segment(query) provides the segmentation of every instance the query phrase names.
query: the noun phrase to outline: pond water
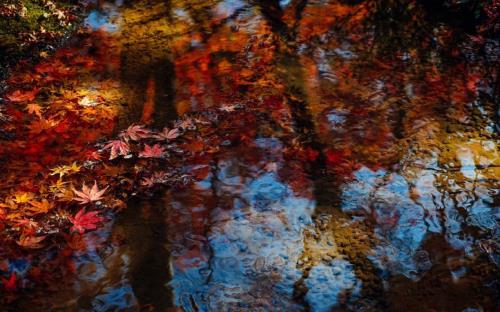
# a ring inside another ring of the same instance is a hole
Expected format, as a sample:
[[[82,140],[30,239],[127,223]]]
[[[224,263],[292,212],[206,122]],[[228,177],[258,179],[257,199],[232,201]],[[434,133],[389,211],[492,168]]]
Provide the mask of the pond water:
[[[108,58],[102,76],[115,81],[123,105],[112,127],[116,133],[134,122],[162,128],[180,117],[213,109],[225,112],[221,127],[213,127],[223,146],[215,152],[177,164],[182,172],[205,171],[199,180],[181,187],[173,187],[129,200],[125,209],[109,218],[102,227],[81,236],[78,248],[52,248],[33,256],[3,256],[0,269],[16,273],[20,280],[43,261],[60,270],[38,283],[27,282],[16,298],[4,303],[6,311],[462,311],[494,311],[498,304],[500,172],[498,81],[499,40],[488,39],[480,52],[466,33],[471,26],[448,13],[429,15],[430,7],[385,1],[293,0],[289,1],[227,0],[223,1],[144,0],[136,1],[104,1],[84,19],[89,31],[67,43],[103,50],[98,55]]]

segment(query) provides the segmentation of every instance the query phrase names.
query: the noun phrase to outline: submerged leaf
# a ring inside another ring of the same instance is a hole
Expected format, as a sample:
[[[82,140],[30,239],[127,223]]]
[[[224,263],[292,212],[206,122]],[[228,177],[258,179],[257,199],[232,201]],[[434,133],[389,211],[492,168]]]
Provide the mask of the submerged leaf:
[[[15,291],[17,288],[17,278],[16,273],[12,272],[9,278],[7,279],[3,277],[0,277],[1,280],[5,290],[8,291]]]
[[[105,220],[103,218],[98,216],[98,212],[94,211],[86,213],[84,208],[77,212],[77,214],[73,217],[68,217],[70,221],[73,225],[71,230],[77,232],[81,234],[88,230],[93,230],[97,229],[97,224]]]

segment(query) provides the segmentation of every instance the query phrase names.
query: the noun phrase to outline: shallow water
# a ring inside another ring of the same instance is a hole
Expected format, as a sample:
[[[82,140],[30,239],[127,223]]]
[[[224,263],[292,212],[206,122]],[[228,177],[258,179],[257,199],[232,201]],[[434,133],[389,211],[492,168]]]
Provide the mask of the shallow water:
[[[119,82],[120,92],[127,103],[115,127],[117,131],[136,121],[160,127],[180,116],[212,108],[227,108],[234,104],[255,108],[254,113],[229,116],[217,133],[226,138],[223,149],[182,165],[181,170],[188,172],[209,168],[202,180],[181,188],[171,188],[153,196],[129,201],[125,210],[96,231],[85,234],[80,251],[50,250],[43,258],[73,269],[42,286],[34,286],[4,308],[15,311],[466,311],[493,311],[498,303],[498,222],[500,202],[500,155],[498,133],[497,73],[493,64],[498,61],[498,41],[491,40],[487,52],[480,54],[461,40],[464,30],[443,17],[437,21],[415,8],[418,18],[350,1],[162,1],[103,2],[84,22],[93,30],[88,35],[95,46],[105,45],[118,57],[108,76]],[[37,264],[21,258],[1,260],[20,276]]]

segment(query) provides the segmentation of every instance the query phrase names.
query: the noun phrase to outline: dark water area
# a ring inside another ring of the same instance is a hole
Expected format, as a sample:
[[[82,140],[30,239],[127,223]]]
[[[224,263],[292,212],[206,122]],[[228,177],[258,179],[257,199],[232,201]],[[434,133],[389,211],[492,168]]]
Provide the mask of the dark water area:
[[[175,165],[177,170],[199,176],[193,183],[154,191],[128,200],[122,212],[109,214],[102,227],[47,249],[0,256],[0,271],[5,279],[14,271],[19,281],[16,295],[4,291],[3,311],[493,311],[498,310],[500,176],[498,59],[500,54],[498,27],[482,5],[447,5],[447,1],[362,1],[318,0],[260,1],[240,0],[210,1],[158,0],[122,1],[102,1],[83,21],[90,30],[71,39],[68,45],[84,45],[86,54],[105,59],[99,78],[112,81],[104,96],[113,95],[121,105],[116,120],[109,126],[115,134],[136,122],[160,129],[183,117],[220,114],[217,126],[206,124],[203,132],[220,138],[220,148],[210,144],[185,147],[200,154]],[[44,266],[43,274],[36,275],[37,266]]]

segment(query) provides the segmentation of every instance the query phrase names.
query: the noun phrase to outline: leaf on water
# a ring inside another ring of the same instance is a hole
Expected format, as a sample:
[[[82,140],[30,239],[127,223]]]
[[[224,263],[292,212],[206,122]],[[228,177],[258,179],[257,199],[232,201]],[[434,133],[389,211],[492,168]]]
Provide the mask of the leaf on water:
[[[26,110],[27,110],[29,114],[34,114],[40,118],[41,119],[43,118],[42,115],[43,108],[40,105],[32,103],[27,105]]]
[[[156,144],[152,146],[145,144],[144,149],[141,153],[140,151],[139,157],[146,158],[159,158],[163,157],[165,153],[165,149],[158,144]]]
[[[79,203],[81,204],[85,204],[100,200],[101,200],[103,195],[107,189],[109,187],[103,188],[105,189],[99,190],[99,189],[95,181],[94,184],[91,188],[87,187],[84,182],[81,191],[77,191],[77,190],[73,188],[73,192],[74,192],[76,196],[72,198],[74,199],[73,200],[81,202]]]
[[[39,93],[40,88],[36,88],[30,91],[26,91],[16,90],[10,94],[6,96],[7,99],[12,102],[17,103],[33,101],[38,93]]]
[[[225,105],[227,106],[223,106],[218,109],[225,112],[232,112],[236,111],[236,110],[238,107],[238,105]]]
[[[55,127],[61,122],[53,119],[54,118],[45,119],[41,118],[41,119],[34,121],[29,125],[30,131],[33,134],[39,134],[44,131]]]
[[[165,127],[162,132],[159,133],[156,137],[157,139],[162,140],[172,140],[180,136],[180,132],[179,129],[175,128],[169,130],[169,129]]]
[[[81,234],[88,230],[93,230],[97,229],[99,223],[104,221],[104,218],[98,216],[98,212],[94,211],[86,213],[84,207],[73,217],[67,217],[73,225],[71,230],[77,232]]]
[[[191,118],[187,118],[187,119],[179,121],[175,123],[175,126],[184,129],[191,129],[195,126],[192,119]]]
[[[39,243],[41,242],[47,237],[45,236],[36,236],[24,235],[24,233],[16,243],[20,246],[27,248],[38,249],[36,248],[40,248],[43,246]]]
[[[38,223],[32,220],[28,219],[17,219],[19,220],[14,220],[14,221],[17,225],[21,227],[32,228],[38,228]]]
[[[150,137],[151,136],[151,132],[147,129],[140,125],[130,125],[126,130],[121,132],[120,135],[122,137],[126,140],[132,140],[137,141],[141,139]]]
[[[152,177],[145,177],[141,180],[141,184],[142,186],[151,187],[156,183],[156,180],[154,176],[150,176]]]
[[[86,96],[84,97],[78,101],[78,104],[85,107],[94,107],[98,105],[98,103],[90,98],[91,97]]]
[[[110,156],[109,160],[113,160],[114,159],[120,155],[125,156],[129,154],[130,150],[130,149],[127,143],[120,140],[114,140],[110,142],[103,148],[108,149],[110,149]]]
[[[78,166],[75,161],[70,166],[66,165],[58,166],[50,170],[53,172],[49,175],[54,175],[58,174],[60,179],[61,178],[67,174],[76,173],[80,171],[81,166]]]
[[[50,202],[46,199],[42,199],[41,201],[34,201],[30,202],[30,206],[26,207],[25,209],[31,212],[32,214],[45,213],[54,208],[54,204]]]
[[[14,202],[18,204],[26,203],[30,202],[33,198],[34,197],[32,193],[22,192],[23,193],[18,193],[14,194]]]

